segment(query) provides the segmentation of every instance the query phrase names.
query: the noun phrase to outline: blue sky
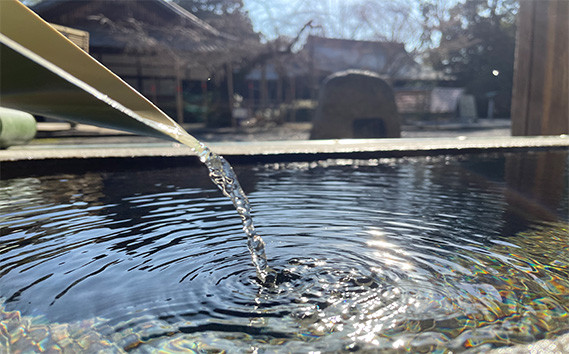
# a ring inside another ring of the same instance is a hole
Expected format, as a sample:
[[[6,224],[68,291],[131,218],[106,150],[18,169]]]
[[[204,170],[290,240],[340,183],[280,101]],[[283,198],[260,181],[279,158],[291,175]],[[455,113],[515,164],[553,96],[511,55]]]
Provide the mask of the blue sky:
[[[405,43],[407,50],[412,50],[419,45],[422,30],[420,8],[421,0],[272,0],[244,0],[245,8],[249,13],[255,30],[262,33],[266,39],[271,40],[280,35],[294,37],[308,20],[313,20],[315,25],[321,25],[321,29],[313,29],[311,33],[332,37],[366,40],[389,40]],[[442,7],[449,8],[461,0],[435,0]]]

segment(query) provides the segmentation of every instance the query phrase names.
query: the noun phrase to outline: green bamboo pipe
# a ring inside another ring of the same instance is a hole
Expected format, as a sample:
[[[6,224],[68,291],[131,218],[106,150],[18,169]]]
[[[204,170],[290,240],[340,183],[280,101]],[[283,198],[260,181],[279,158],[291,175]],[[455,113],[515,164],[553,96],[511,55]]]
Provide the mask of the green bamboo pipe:
[[[203,145],[152,103],[109,70],[70,41],[37,15],[17,0],[0,0],[0,106],[28,112],[32,114],[62,119],[178,141],[193,148],[199,155],[204,149]]]
[[[2,149],[15,145],[25,144],[34,138],[36,133],[36,123],[35,119],[31,114],[16,110],[0,107],[0,149]]]

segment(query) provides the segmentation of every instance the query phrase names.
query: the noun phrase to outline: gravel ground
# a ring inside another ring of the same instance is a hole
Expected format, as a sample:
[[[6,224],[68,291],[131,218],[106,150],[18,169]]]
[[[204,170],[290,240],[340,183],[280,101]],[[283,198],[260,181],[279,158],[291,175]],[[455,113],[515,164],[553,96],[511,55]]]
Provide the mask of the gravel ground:
[[[165,143],[163,139],[139,136],[112,130],[83,125],[79,125],[71,130],[68,123],[46,123],[38,125],[38,135],[30,144],[34,145],[53,144],[61,145],[100,144],[114,144],[129,143],[152,144]],[[188,132],[203,142],[216,142],[271,141],[296,140],[309,140],[311,123],[288,123],[278,126],[243,128],[229,128],[211,129],[188,127]],[[454,127],[449,128],[435,127],[418,129],[414,127],[404,127],[401,134],[403,138],[436,138],[465,136],[470,137],[479,137],[510,136],[510,128],[503,125],[496,127],[470,127],[466,128]]]
[[[311,123],[289,123],[279,126],[258,128],[240,129],[236,130],[232,129],[207,132],[196,131],[193,135],[197,138],[205,142],[212,141],[248,141],[263,140],[267,141],[282,140],[308,140],[310,135]],[[452,137],[465,136],[469,137],[496,136],[510,136],[510,127],[503,123],[494,127],[486,125],[479,127],[473,126],[466,128],[461,128],[457,126],[447,128],[443,127],[424,127],[420,129],[413,127],[404,127],[401,134],[402,138],[427,138]]]

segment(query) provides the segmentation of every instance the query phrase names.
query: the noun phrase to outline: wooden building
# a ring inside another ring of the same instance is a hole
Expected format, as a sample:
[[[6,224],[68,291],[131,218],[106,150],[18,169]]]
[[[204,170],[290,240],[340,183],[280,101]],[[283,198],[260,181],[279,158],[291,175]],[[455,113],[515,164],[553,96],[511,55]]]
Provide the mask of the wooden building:
[[[239,56],[238,41],[229,35],[222,33],[174,3],[161,0],[132,1],[128,0],[43,0],[31,9],[48,22],[89,32],[89,53],[99,61],[144,95],[180,123],[203,120],[207,109],[207,96],[210,78],[214,72],[220,72],[231,59]]]
[[[284,103],[289,106],[295,106],[298,101],[311,102],[310,106],[315,107],[321,85],[325,78],[334,73],[353,69],[369,71],[379,75],[394,87],[398,106],[405,113],[404,117],[428,117],[435,115],[456,116],[454,107],[441,112],[434,108],[437,104],[430,101],[444,100],[457,101],[457,92],[462,92],[462,88],[446,90],[442,88],[434,93],[432,92],[437,83],[443,81],[453,81],[450,77],[418,64],[405,49],[403,43],[356,40],[309,36],[302,50],[283,59],[270,61],[255,69],[247,75],[248,91],[243,94],[252,109],[275,108]],[[404,88],[412,82],[412,88]],[[311,115],[306,115],[307,121]]]
[[[309,36],[303,51],[307,52],[309,57],[311,74],[318,81],[333,73],[352,69],[372,71],[382,76],[386,79],[392,80],[400,77],[405,78],[417,71],[419,66],[406,51],[403,43],[343,39]]]

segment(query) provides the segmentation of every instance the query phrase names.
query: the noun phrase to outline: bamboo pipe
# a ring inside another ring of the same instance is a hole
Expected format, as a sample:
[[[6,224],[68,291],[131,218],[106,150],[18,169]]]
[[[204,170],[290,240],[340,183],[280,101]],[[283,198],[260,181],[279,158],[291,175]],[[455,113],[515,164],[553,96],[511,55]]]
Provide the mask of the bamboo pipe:
[[[0,0],[0,106],[24,111],[32,114],[58,118],[146,135],[175,140],[191,147],[199,155],[204,149],[203,145],[157,107],[125,82],[70,41],[37,15],[17,0]]]

